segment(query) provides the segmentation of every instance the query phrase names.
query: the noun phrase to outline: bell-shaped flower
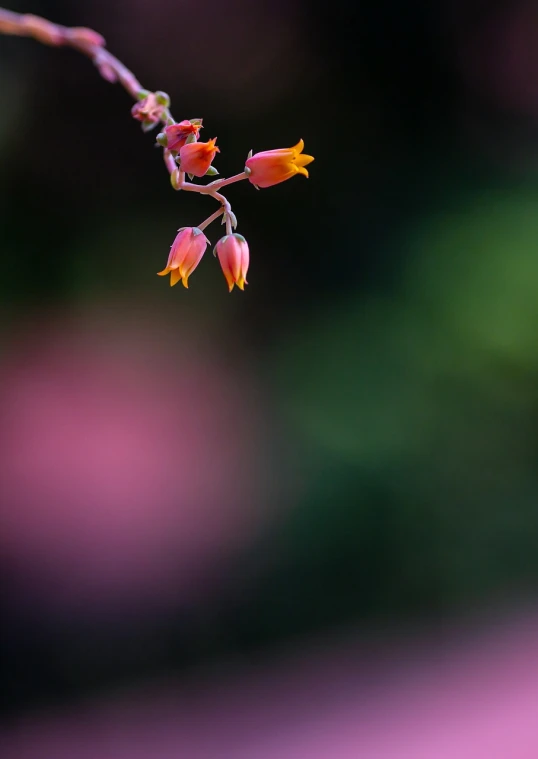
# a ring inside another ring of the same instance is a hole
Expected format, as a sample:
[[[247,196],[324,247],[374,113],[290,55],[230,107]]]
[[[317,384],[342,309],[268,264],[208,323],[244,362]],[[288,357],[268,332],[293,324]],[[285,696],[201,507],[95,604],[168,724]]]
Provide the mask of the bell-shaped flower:
[[[249,250],[248,245],[244,237],[236,233],[225,236],[219,240],[215,248],[215,252],[218,258],[230,291],[231,292],[235,284],[239,289],[244,290],[244,286],[247,282],[246,277],[249,265]]]
[[[170,273],[170,285],[173,286],[181,280],[185,288],[188,288],[188,278],[198,265],[205,251],[209,241],[200,229],[196,227],[188,227],[180,229],[172,245],[165,269],[158,273],[159,276],[164,276]]]
[[[305,144],[301,139],[294,147],[286,149],[276,149],[257,153],[249,157],[246,162],[245,170],[251,183],[260,188],[265,188],[283,182],[297,174],[301,174],[308,177],[308,172],[305,167],[313,161],[314,157],[302,153]]]
[[[206,142],[194,142],[186,144],[180,149],[179,157],[181,171],[200,178],[206,174],[214,158],[216,153],[220,151],[216,144],[216,137]]]

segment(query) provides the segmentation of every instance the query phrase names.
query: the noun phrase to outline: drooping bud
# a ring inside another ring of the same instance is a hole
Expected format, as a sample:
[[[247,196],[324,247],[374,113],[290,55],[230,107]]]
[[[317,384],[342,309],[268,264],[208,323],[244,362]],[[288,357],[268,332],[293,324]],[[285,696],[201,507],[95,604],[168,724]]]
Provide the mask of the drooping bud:
[[[172,287],[181,280],[185,288],[188,288],[188,279],[199,263],[204,253],[209,242],[201,230],[196,227],[187,227],[179,230],[172,246],[165,269],[158,273],[159,276],[164,276],[171,273],[170,284]]]
[[[237,233],[225,236],[219,240],[215,248],[220,264],[228,285],[230,293],[236,284],[240,289],[244,291],[244,286],[247,282],[246,277],[249,265],[249,250],[248,245],[244,237]]]

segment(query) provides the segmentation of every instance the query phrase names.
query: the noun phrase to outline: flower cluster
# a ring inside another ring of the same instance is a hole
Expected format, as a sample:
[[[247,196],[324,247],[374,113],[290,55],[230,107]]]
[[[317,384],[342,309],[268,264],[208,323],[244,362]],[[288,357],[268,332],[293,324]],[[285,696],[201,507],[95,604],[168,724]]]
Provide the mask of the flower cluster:
[[[188,278],[199,264],[209,242],[202,230],[222,214],[227,233],[217,242],[214,252],[219,261],[230,292],[236,286],[242,290],[247,282],[246,278],[249,265],[249,249],[245,237],[232,231],[237,225],[237,219],[228,202],[219,191],[223,187],[234,182],[247,179],[258,189],[276,185],[298,174],[309,177],[305,167],[315,159],[303,153],[304,145],[303,139],[291,148],[270,150],[255,154],[249,153],[242,173],[228,179],[216,180],[207,185],[192,184],[192,179],[219,174],[212,164],[218,150],[215,137],[205,142],[200,140],[201,118],[167,124],[163,131],[157,137],[157,143],[165,149],[165,160],[170,171],[172,187],[177,190],[182,189],[212,195],[221,203],[222,208],[197,227],[185,227],[180,229],[172,245],[166,268],[159,273],[160,277],[169,274],[171,287],[181,281],[184,287],[188,287]],[[133,116],[146,124],[152,113],[155,102],[148,94],[142,107],[133,109]],[[187,174],[191,182],[184,181]]]
[[[212,181],[208,184],[196,184],[192,179],[219,175],[212,164],[219,149],[214,138],[204,141],[200,140],[203,119],[193,119],[176,122],[170,111],[170,97],[162,91],[152,92],[144,89],[131,71],[106,49],[104,37],[92,30],[80,27],[65,27],[31,14],[20,14],[0,8],[0,33],[31,37],[45,44],[70,46],[90,57],[101,75],[109,83],[119,82],[136,101],[131,110],[132,117],[140,122],[144,132],[160,126],[164,127],[157,137],[157,144],[163,148],[164,160],[173,189],[195,192],[213,197],[219,204],[219,209],[196,227],[184,227],[179,230],[170,251],[166,267],[159,275],[170,275],[170,284],[175,286],[180,280],[187,289],[189,277],[199,264],[209,242],[203,230],[221,216],[227,233],[216,243],[214,254],[218,258],[230,292],[236,284],[239,289],[244,290],[249,263],[249,249],[245,237],[235,232],[237,219],[221,189],[229,184],[247,179],[258,189],[271,187],[299,174],[309,177],[306,168],[315,158],[303,153],[304,144],[301,139],[294,147],[270,150],[248,155],[243,172],[231,177]]]

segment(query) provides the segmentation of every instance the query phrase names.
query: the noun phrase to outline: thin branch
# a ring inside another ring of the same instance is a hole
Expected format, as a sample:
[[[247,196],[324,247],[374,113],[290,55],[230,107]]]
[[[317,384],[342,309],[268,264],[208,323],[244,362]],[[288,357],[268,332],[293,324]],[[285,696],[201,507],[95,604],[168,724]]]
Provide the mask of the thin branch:
[[[66,27],[49,21],[33,14],[19,14],[0,8],[0,33],[21,36],[32,37],[42,43],[54,46],[64,46],[71,47],[88,56],[94,63],[104,78],[108,81],[119,81],[133,98],[137,99],[143,90],[142,86],[133,73],[120,61],[105,48],[105,40],[101,35],[93,30],[82,27]]]

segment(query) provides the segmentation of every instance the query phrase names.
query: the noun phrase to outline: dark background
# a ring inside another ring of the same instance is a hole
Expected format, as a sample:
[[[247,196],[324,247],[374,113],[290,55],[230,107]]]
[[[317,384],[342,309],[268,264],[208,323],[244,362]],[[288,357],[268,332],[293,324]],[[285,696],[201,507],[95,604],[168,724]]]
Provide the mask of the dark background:
[[[3,604],[6,711],[12,716],[164,675],[180,677],[223,661],[254,661],[278,647],[348,628],[364,636],[391,636],[534,600],[538,568],[538,213],[538,11],[530,0],[417,2],[409,0],[317,3],[277,0],[190,4],[169,0],[72,1],[12,5],[67,25],[93,26],[147,88],[168,91],[176,119],[204,117],[204,138],[217,136],[221,151],[215,163],[223,177],[241,171],[247,152],[294,145],[301,136],[314,160],[309,175],[257,193],[247,182],[229,187],[229,196],[252,254],[248,288],[230,294],[209,250],[186,291],[157,277],[178,227],[199,223],[214,210],[210,199],[172,192],[155,142],[130,117],[131,99],[119,86],[104,82],[87,59],[73,51],[46,47],[28,39],[0,38],[0,201],[2,360],[0,398]],[[174,528],[158,529],[164,501],[180,515]],[[158,478],[162,449],[166,449],[170,484]],[[142,492],[132,477],[149,465]],[[180,516],[184,508],[196,525],[191,534]],[[181,461],[195,445],[194,464],[182,469]],[[213,245],[220,236],[216,224],[207,231]],[[163,564],[153,577],[154,557]]]

